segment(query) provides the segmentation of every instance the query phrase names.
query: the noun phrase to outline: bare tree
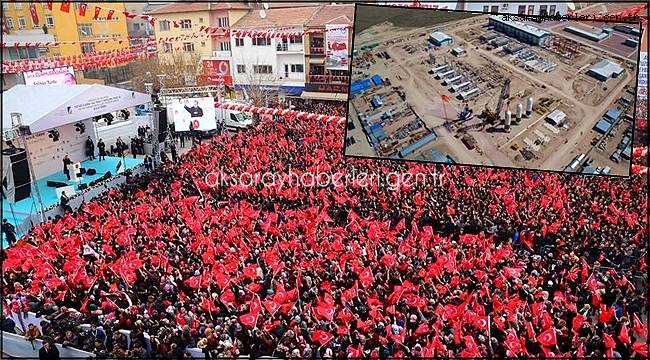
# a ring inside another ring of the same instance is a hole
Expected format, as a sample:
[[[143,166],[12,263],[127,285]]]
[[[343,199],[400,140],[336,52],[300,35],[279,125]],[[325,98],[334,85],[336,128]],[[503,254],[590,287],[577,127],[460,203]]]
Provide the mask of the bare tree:
[[[244,91],[246,96],[250,101],[250,104],[254,106],[269,106],[271,102],[271,99],[277,96],[277,91],[271,90],[277,77],[274,73],[273,65],[267,64],[263,64],[258,57],[253,61],[245,61],[244,59],[240,59],[234,63],[245,66],[245,71],[244,82],[246,86]]]
[[[153,83],[156,90],[162,87],[182,87],[188,85],[188,80],[193,79],[197,85],[208,85],[207,79],[202,76],[202,66],[199,54],[190,54],[176,52],[168,54],[164,54],[159,57],[154,57],[133,63],[131,69],[133,75],[131,80],[135,91],[144,91],[144,83]],[[164,84],[159,83],[158,75],[165,75],[163,82]]]

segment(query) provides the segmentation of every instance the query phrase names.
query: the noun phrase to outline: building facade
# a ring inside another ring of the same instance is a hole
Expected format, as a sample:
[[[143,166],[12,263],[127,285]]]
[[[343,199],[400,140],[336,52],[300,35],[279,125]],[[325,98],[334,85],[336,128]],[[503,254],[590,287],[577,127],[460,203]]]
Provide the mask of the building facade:
[[[306,81],[305,72],[305,36],[301,35],[296,36],[276,37],[243,36],[235,35],[231,39],[232,58],[235,88],[243,92],[263,89],[279,93],[279,97],[299,97],[304,90]],[[289,10],[280,8],[264,10],[264,18],[256,11],[250,12],[231,27],[235,33],[241,33],[249,31],[285,34],[290,33],[303,34],[306,29],[305,25],[318,10],[319,6],[305,6]]]
[[[307,99],[330,100],[347,100],[349,77],[349,70],[332,69],[326,65],[327,28],[349,27],[347,31],[347,49],[351,49],[353,32],[351,27],[354,21],[354,5],[350,4],[322,5],[307,23],[305,27],[307,31],[305,38],[305,89],[301,97]],[[351,58],[351,50],[347,55]]]

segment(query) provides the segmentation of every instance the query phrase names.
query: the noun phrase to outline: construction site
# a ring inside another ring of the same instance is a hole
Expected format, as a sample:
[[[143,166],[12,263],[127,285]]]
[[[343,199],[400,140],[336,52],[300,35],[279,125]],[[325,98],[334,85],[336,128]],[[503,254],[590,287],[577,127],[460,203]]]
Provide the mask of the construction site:
[[[354,44],[346,155],[400,159],[624,176],[628,176],[634,113],[637,58],[627,52],[619,56],[597,44],[603,39],[590,40],[583,36],[579,42],[571,36],[546,30],[535,23],[511,21],[497,15],[455,14],[452,21],[439,17],[429,26],[415,28],[397,27],[390,23],[390,8],[358,5],[357,18],[386,16],[386,20],[354,35]],[[630,39],[630,25],[609,23],[607,28],[614,32],[626,32],[620,39]],[[583,25],[565,21],[563,28],[584,29]],[[428,9],[409,9],[415,13],[435,11]]]

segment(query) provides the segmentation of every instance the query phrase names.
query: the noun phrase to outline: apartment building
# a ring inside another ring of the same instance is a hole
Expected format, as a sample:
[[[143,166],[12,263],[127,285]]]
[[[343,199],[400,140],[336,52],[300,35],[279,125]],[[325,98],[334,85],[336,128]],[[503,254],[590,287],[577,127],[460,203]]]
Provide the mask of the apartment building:
[[[305,88],[301,98],[324,100],[347,100],[347,96],[349,80],[349,70],[326,63],[327,55],[328,33],[333,38],[333,31],[327,31],[334,29],[337,33],[342,32],[347,34],[347,49],[350,49],[352,42],[352,27],[354,20],[354,4],[348,4],[322,5],[306,24],[305,51],[305,65],[306,69]],[[349,58],[352,51],[348,51]]]

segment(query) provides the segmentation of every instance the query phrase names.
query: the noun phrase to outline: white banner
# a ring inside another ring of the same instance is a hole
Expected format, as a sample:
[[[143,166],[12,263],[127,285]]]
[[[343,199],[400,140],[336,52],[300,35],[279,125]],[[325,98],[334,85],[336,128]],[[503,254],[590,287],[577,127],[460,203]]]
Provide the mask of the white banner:
[[[77,83],[73,67],[62,67],[60,68],[48,69],[39,71],[25,72],[24,75],[25,85],[74,85]]]
[[[190,131],[190,124],[193,129],[203,131],[212,130],[216,128],[216,124],[214,102],[214,98],[210,97],[204,97],[202,98],[180,98],[171,100],[167,107],[167,114],[173,122],[175,126],[175,131],[179,132],[186,131]]]
[[[326,68],[332,70],[349,70],[349,47],[348,43],[349,39],[349,30],[348,25],[326,25],[326,41],[327,47]]]

